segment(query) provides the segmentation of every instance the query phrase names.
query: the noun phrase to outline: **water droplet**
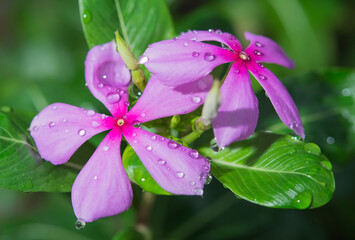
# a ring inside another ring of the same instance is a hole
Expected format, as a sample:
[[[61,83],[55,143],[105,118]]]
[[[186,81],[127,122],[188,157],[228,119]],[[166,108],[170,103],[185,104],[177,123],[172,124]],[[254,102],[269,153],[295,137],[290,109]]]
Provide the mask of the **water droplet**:
[[[140,64],[144,64],[148,62],[149,60],[149,58],[147,56],[143,55],[139,57],[138,62]]]
[[[92,110],[88,110],[87,112],[87,116],[91,117],[95,115],[95,112]]]
[[[70,131],[67,129],[65,129],[65,133],[68,133]]]
[[[91,22],[92,16],[89,10],[87,10],[87,9],[83,11],[82,18],[84,23],[87,24]]]
[[[109,147],[108,146],[104,146],[103,149],[103,151],[107,152],[109,149]]]
[[[239,71],[241,70],[235,69],[234,68],[233,73],[237,74],[241,72]]]
[[[52,109],[55,110],[57,109],[57,106],[53,106]]]
[[[146,114],[145,113],[141,113],[141,117],[144,117],[142,118],[146,117]]]
[[[334,144],[335,143],[335,139],[333,138],[334,137],[328,136],[326,140],[328,144]]]
[[[50,122],[49,125],[49,127],[53,127],[57,124],[54,122]]]
[[[304,145],[304,150],[309,153],[311,153],[315,155],[319,155],[321,154],[321,150],[320,149],[316,144],[312,143],[308,143]]]
[[[216,140],[216,138],[213,138],[210,142],[210,146],[211,150],[213,150],[215,152],[219,152],[220,150]]]
[[[192,186],[196,185],[197,184],[193,181],[191,181],[188,183]]]
[[[86,223],[84,219],[79,218],[75,223],[75,225],[76,229],[81,230],[84,228],[85,228]]]
[[[148,151],[152,151],[152,146],[148,145],[147,147],[146,145],[146,150]]]
[[[222,34],[222,31],[219,29],[218,28],[215,32],[218,34]]]
[[[118,93],[112,92],[111,92],[107,94],[106,99],[109,104],[114,104],[120,101],[121,97]]]
[[[197,57],[201,54],[199,53],[194,51],[193,53],[192,51],[192,57]]]
[[[263,47],[263,45],[259,42],[255,42],[255,46],[259,47]]]
[[[197,38],[195,37],[193,37],[189,40],[194,41],[196,41]]]
[[[186,175],[182,172],[177,172],[176,174],[177,178],[181,179],[182,178]]]
[[[267,77],[263,75],[259,75],[259,79],[263,81],[267,80]]]
[[[166,163],[166,161],[162,159],[159,159],[158,162],[159,165],[165,165]]]
[[[215,31],[213,29],[209,29],[208,32],[213,33]]]
[[[103,88],[104,85],[102,83],[98,83],[97,86],[99,88]]]
[[[86,134],[86,130],[82,129],[81,128],[78,132],[79,137],[80,136],[84,136]]]
[[[212,158],[208,156],[205,157],[205,158],[210,165],[212,162]]]
[[[94,176],[93,179],[96,180],[99,178],[96,176]]]
[[[345,96],[350,96],[351,94],[351,90],[348,88],[344,88],[342,91],[342,95]]]
[[[322,166],[330,171],[332,171],[332,167],[333,169],[331,162],[329,161],[321,161],[321,164]]]
[[[151,140],[155,141],[157,138],[154,134],[152,137],[151,135]]]
[[[202,45],[200,46],[204,48],[206,45],[204,44],[200,44]]]
[[[193,97],[192,98],[192,102],[195,103],[199,103],[203,100],[199,97],[195,96]]]
[[[135,137],[136,137],[136,133],[133,133],[132,136]]]
[[[132,141],[136,144],[137,142],[137,140]]]
[[[136,128],[141,128],[142,123],[140,121],[136,120],[134,121],[133,121],[132,125]]]
[[[305,209],[310,207],[313,199],[312,192],[313,191],[309,190],[310,189],[306,190],[297,195],[293,201],[293,206],[297,208],[298,209]]]
[[[208,62],[211,62],[215,60],[216,58],[217,57],[213,54],[209,52],[206,52],[204,55],[204,60]]]
[[[91,126],[95,128],[100,126],[100,123],[99,123],[95,121],[93,121],[92,123],[91,121]]]
[[[178,147],[178,143],[174,142],[176,141],[169,140],[167,144],[170,149],[176,149]]]
[[[199,187],[195,187],[197,188],[194,188],[194,191],[195,195],[203,195],[203,189]]]
[[[32,129],[32,131],[36,132],[40,129],[39,128],[38,126],[34,126]]]
[[[194,150],[193,150],[189,152],[189,156],[194,159],[196,159],[200,156],[199,155],[198,151]]]
[[[261,69],[262,68],[265,66],[261,63],[258,63],[258,65]]]
[[[145,178],[141,178],[141,180],[143,183],[146,179]]]
[[[134,83],[132,83],[129,87],[128,89],[129,93],[130,96],[136,99],[138,99],[142,94],[142,93]]]
[[[227,38],[230,40],[234,40],[235,38],[235,37],[231,35]]]
[[[203,170],[208,172],[210,169],[210,167],[206,165],[203,165],[202,168]]]
[[[262,56],[263,55],[260,51],[256,50],[255,49],[254,54],[258,56]]]
[[[213,178],[211,174],[209,172],[206,177],[205,183],[203,184],[207,185],[211,183]]]
[[[68,120],[65,118],[61,121],[64,123],[67,123]]]
[[[183,45],[186,47],[188,47],[188,43],[186,41]]]

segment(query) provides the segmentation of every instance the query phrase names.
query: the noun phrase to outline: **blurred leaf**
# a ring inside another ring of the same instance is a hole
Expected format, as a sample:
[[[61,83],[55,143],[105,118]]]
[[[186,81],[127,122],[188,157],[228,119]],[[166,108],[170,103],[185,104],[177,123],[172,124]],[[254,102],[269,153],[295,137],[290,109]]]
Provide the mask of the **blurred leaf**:
[[[122,229],[113,237],[113,240],[144,240],[145,238],[142,234],[132,227],[126,227]]]
[[[171,194],[167,192],[158,185],[147,170],[137,155],[132,148],[133,147],[128,146],[125,150],[122,157],[123,164],[126,171],[130,179],[136,183],[138,185],[145,191],[150,192],[157,194],[164,195],[169,195]]]
[[[150,43],[165,39],[172,38],[174,34],[173,26],[170,14],[164,0],[103,0],[99,1],[93,0],[79,0],[79,4],[82,24],[87,41],[90,48],[96,45],[105,43],[114,39],[114,31],[119,29],[121,35],[129,44],[136,56],[140,56]]]
[[[352,160],[355,153],[355,145],[351,143],[355,142],[355,69],[329,69],[321,71],[308,73],[294,77],[284,83],[291,94],[300,112],[301,118],[305,128],[307,142],[308,141],[314,142],[322,148],[327,156],[335,161],[343,161]],[[291,132],[280,120],[267,99],[262,93],[259,97],[260,107],[260,120],[259,129],[265,129],[277,133],[287,133]]]
[[[76,172],[71,169],[64,166],[55,167],[50,163],[41,159],[27,130],[26,130],[29,125],[14,113],[5,108],[1,108],[6,112],[0,110],[0,188],[24,191],[27,192],[41,191],[52,192],[70,192],[72,184],[77,174]]]
[[[300,209],[313,208],[319,207],[325,204],[331,199],[335,186],[331,163],[327,159],[321,152],[318,146],[312,143],[306,143],[295,137],[278,135],[267,133],[259,133],[248,139],[235,143],[226,148],[222,151],[217,153],[206,147],[200,149],[203,154],[212,157],[212,173],[217,179],[239,197],[254,203],[268,207]]]

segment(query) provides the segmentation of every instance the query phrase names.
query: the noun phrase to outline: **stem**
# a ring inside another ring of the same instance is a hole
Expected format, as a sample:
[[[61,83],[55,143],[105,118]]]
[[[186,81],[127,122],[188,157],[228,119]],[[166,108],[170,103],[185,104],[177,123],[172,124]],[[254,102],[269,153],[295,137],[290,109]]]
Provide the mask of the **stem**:
[[[152,239],[152,235],[148,225],[149,216],[155,200],[155,195],[151,193],[147,192],[144,192],[143,195],[142,200],[139,207],[138,215],[136,223],[136,229],[144,235],[146,240],[150,240]]]
[[[171,236],[177,239],[181,240],[186,239],[191,236],[195,232],[196,232],[204,226],[223,213],[228,209],[236,203],[235,199],[230,196],[230,193],[226,193],[209,205],[192,217],[186,221],[172,232]]]
[[[199,138],[202,133],[197,133],[192,131],[192,132],[188,134],[181,138],[182,141],[189,145],[193,142],[198,138]]]

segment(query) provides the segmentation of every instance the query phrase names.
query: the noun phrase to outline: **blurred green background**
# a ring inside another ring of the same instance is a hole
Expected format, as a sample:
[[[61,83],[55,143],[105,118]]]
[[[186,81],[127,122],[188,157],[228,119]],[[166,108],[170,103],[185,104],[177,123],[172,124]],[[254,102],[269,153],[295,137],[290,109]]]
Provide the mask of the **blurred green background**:
[[[296,68],[291,70],[276,66],[269,66],[285,83],[299,108],[306,128],[307,140],[317,143],[333,164],[336,183],[336,190],[333,200],[325,206],[318,209],[304,211],[268,209],[238,199],[215,180],[205,188],[205,198],[157,196],[149,221],[155,239],[338,239],[355,239],[355,208],[353,203],[355,199],[355,126],[354,109],[349,110],[352,117],[322,114],[315,120],[308,120],[307,115],[320,109],[326,110],[337,104],[354,107],[355,73],[355,23],[354,19],[355,1],[347,0],[167,0],[177,32],[193,29],[219,29],[235,34],[246,47],[247,43],[243,35],[245,31],[267,36],[278,42],[296,63]],[[50,103],[61,102],[105,112],[104,107],[94,99],[84,85],[84,61],[88,48],[82,31],[77,1],[71,0],[14,0],[10,1],[0,0],[0,105],[35,114]],[[91,223],[83,231],[77,231],[74,226],[75,217],[71,207],[70,194],[24,193],[0,189],[0,240],[15,239],[110,239],[120,230],[134,225],[134,217],[141,193],[141,189],[135,188],[135,202],[131,209],[123,214]],[[259,94],[261,113],[258,127],[264,131],[272,125],[272,130],[283,132],[277,125],[280,121],[264,94]],[[328,98],[328,94],[342,94],[347,99]],[[349,89],[351,94],[344,93],[344,89]]]

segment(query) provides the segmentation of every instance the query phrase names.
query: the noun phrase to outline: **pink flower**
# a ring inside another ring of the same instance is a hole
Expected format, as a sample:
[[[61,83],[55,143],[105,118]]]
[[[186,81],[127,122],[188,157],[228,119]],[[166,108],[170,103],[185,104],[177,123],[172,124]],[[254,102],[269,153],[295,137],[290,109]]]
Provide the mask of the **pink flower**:
[[[86,141],[94,135],[104,131],[110,130],[87,163],[80,172],[75,181],[72,188],[72,202],[75,214],[80,219],[90,222],[100,218],[117,214],[127,210],[132,202],[132,190],[130,182],[123,167],[120,155],[120,143],[123,135],[135,151],[151,175],[160,186],[167,191],[174,194],[191,195],[202,195],[205,180],[210,168],[210,163],[196,151],[180,145],[175,142],[134,126],[158,118],[187,113],[201,105],[212,83],[211,76],[204,77],[194,82],[173,88],[166,87],[158,82],[156,78],[151,78],[143,94],[134,107],[128,112],[128,100],[127,87],[130,81],[130,73],[119,54],[115,50],[116,45],[113,41],[106,44],[92,48],[88,53],[85,64],[86,83],[92,94],[105,105],[113,117],[62,103],[55,103],[42,110],[33,120],[30,127],[31,134],[35,141],[41,156],[55,165],[67,162],[76,150]]]
[[[293,61],[288,58],[278,44],[268,38],[245,32],[245,37],[252,42],[244,51],[238,40],[232,34],[210,30],[208,31],[191,31],[171,40],[166,40],[152,44],[140,59],[140,63],[145,65],[153,74],[158,79],[167,85],[172,86],[193,81],[207,75],[217,66],[229,62],[233,62],[228,74],[220,90],[221,94],[221,104],[216,118],[212,124],[217,142],[220,147],[224,147],[235,141],[244,139],[253,134],[256,127],[258,116],[258,101],[252,89],[249,72],[254,76],[265,90],[281,120],[297,134],[303,138],[305,137],[303,126],[296,106],[287,90],[275,75],[269,70],[263,66],[261,62],[274,63],[290,68],[294,67]],[[223,48],[202,42],[203,41],[216,41],[222,43]]]

